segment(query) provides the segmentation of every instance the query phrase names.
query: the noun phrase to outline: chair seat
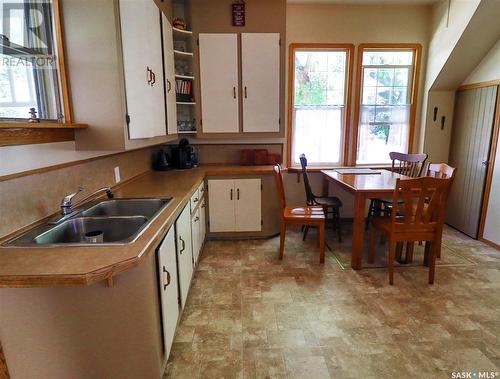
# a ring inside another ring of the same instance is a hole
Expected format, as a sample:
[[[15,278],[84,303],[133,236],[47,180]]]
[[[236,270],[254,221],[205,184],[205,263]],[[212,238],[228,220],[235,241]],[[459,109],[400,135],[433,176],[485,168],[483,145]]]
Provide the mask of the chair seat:
[[[391,233],[392,222],[390,216],[382,216],[378,217],[373,217],[372,222],[373,226],[387,234]],[[415,240],[424,239],[435,231],[428,228],[430,227],[424,228],[419,228],[411,227],[411,234],[415,234]],[[396,216],[396,220],[401,223],[405,221],[403,216]],[[394,231],[397,233],[408,233],[408,231],[403,229]]]
[[[342,203],[340,199],[337,197],[315,197],[315,201],[320,205],[325,206],[331,206],[337,208],[338,208],[342,207]]]
[[[285,219],[292,220],[324,220],[325,218],[322,206],[301,206],[299,207],[287,207],[283,209]]]

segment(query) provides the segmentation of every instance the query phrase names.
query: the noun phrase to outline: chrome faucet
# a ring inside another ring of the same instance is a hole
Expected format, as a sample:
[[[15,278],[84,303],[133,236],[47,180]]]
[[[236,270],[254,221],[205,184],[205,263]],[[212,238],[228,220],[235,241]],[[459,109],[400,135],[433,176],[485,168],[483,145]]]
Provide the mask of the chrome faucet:
[[[73,213],[73,205],[72,201],[74,197],[80,193],[84,189],[80,186],[77,191],[68,195],[64,197],[61,203],[61,212],[63,216],[69,215],[69,214]],[[79,201],[76,205],[80,204],[84,202],[90,198],[101,192],[105,192],[108,198],[110,199],[114,196],[110,187],[103,187],[98,189]]]

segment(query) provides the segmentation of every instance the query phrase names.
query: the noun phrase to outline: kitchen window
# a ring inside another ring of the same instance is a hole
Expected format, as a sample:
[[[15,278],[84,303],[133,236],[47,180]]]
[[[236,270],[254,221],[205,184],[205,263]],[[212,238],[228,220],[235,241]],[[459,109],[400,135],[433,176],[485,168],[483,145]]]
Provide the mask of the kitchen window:
[[[360,45],[358,52],[357,107],[355,112],[357,144],[356,154],[353,160],[358,165],[369,165],[390,163],[389,152],[396,151],[405,153],[409,152],[412,140],[414,127],[420,53],[421,49],[420,45],[398,45],[393,47],[370,45]]]
[[[352,68],[351,63],[351,58],[353,54],[354,45],[320,44],[290,44],[289,99],[289,145],[292,149],[289,153],[289,160],[292,166],[300,166],[299,156],[305,153],[310,166],[321,166],[342,165],[346,156],[344,151],[347,146],[347,139],[346,127],[349,114],[349,86]]]

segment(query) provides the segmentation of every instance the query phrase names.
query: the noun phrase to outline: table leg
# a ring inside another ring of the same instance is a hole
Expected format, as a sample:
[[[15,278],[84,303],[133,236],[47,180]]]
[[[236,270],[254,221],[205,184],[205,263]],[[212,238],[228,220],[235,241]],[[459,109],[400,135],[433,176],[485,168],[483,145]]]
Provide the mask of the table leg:
[[[362,193],[356,193],[354,201],[354,215],[353,228],[352,247],[351,266],[353,270],[358,270],[362,268],[363,240],[364,228],[364,224],[365,210],[366,200]]]

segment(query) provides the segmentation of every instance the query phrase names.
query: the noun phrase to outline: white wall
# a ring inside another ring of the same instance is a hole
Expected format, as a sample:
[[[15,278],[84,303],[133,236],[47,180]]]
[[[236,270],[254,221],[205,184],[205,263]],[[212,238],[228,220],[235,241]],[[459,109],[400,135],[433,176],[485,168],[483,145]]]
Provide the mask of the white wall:
[[[464,81],[463,84],[468,84],[477,83],[495,80],[500,80],[500,38],[497,42],[480,63],[469,75]]]

